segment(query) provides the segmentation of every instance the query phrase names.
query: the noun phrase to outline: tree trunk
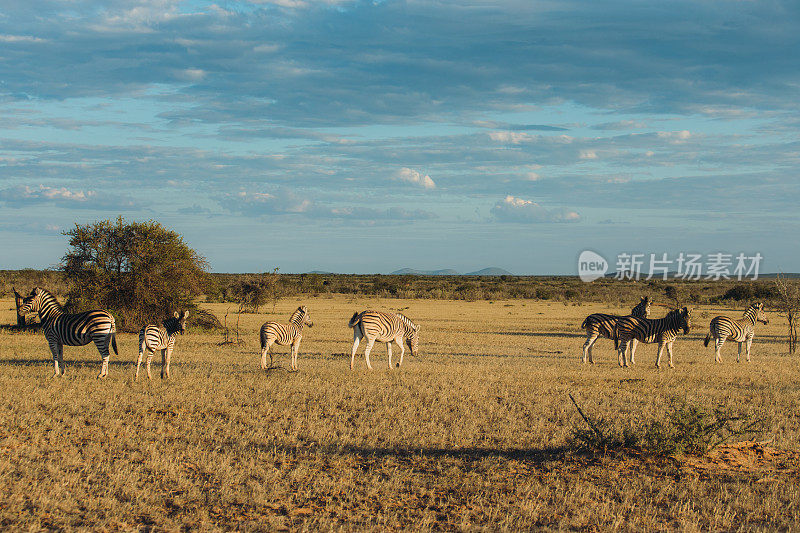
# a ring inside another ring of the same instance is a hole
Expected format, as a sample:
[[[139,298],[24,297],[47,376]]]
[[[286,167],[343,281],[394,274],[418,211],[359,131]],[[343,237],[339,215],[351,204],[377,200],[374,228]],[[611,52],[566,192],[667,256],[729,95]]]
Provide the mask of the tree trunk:
[[[17,313],[17,325],[21,327],[26,327],[26,317],[19,315],[19,309],[22,303],[23,297],[14,290],[15,297],[15,301]]]

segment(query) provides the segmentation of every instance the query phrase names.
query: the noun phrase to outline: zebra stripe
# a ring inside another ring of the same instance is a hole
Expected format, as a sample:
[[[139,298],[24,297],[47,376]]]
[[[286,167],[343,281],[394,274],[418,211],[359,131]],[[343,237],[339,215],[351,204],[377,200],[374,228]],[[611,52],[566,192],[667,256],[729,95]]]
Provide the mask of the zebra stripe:
[[[392,370],[392,352],[391,343],[395,342],[400,348],[401,352],[398,367],[402,365],[405,348],[401,342],[405,340],[413,356],[418,355],[419,331],[420,327],[412,322],[409,318],[399,313],[388,313],[376,311],[365,311],[354,313],[348,324],[354,331],[354,342],[351,355],[351,370],[353,370],[355,355],[361,339],[366,337],[365,359],[367,367],[372,370],[369,356],[375,341],[387,343],[388,366]]]
[[[658,343],[658,353],[655,366],[659,368],[663,350],[666,345],[669,358],[669,366],[674,369],[672,345],[680,330],[688,335],[691,325],[691,309],[686,307],[670,311],[666,316],[660,319],[653,319],[638,317],[623,317],[617,323],[615,331],[615,347],[617,348],[619,365],[624,367],[628,366],[625,355],[628,342],[634,340],[645,343]],[[632,343],[631,348],[631,364],[634,365],[635,347]]]
[[[104,310],[95,310],[72,314],[65,314],[55,297],[45,289],[37,287],[24,300],[18,311],[21,316],[31,313],[38,313],[41,321],[43,330],[53,356],[55,375],[63,375],[65,368],[63,357],[63,346],[82,346],[94,342],[103,360],[99,378],[105,377],[108,373],[108,366],[110,357],[109,344],[113,347],[114,351],[118,356],[114,316]]]
[[[758,302],[748,307],[741,319],[732,319],[726,316],[718,316],[712,319],[710,325],[710,331],[704,339],[704,346],[708,346],[710,340],[714,338],[715,356],[715,362],[721,362],[720,350],[725,341],[729,338],[738,343],[737,363],[739,362],[742,350],[742,343],[746,342],[746,360],[750,363],[750,356],[751,346],[754,335],[755,322],[770,323],[763,311],[763,303]]]
[[[582,363],[586,363],[588,358],[589,363],[593,365],[592,351],[592,347],[599,337],[613,339],[617,322],[623,316],[609,314],[597,313],[587,316],[581,325],[581,328],[586,330],[587,337],[583,347]],[[631,311],[629,316],[642,317],[648,318],[652,301],[649,296],[641,297],[640,301]]]
[[[170,377],[169,368],[173,349],[177,333],[184,334],[186,329],[186,320],[189,314],[187,310],[181,313],[175,312],[173,316],[163,321],[161,326],[150,324],[142,328],[139,333],[139,352],[136,373],[136,380],[138,380],[140,367],[144,354],[147,353],[146,367],[148,379],[151,379],[150,365],[156,349],[161,351],[162,359],[161,378]]]
[[[260,330],[260,337],[262,354],[261,355],[261,365],[262,369],[272,368],[273,360],[270,350],[271,346],[275,343],[282,346],[291,345],[291,370],[298,371],[297,362],[299,348],[302,338],[302,330],[304,325],[313,326],[307,306],[300,306],[291,316],[288,324],[283,324],[272,321],[269,321],[263,324]],[[270,366],[266,367],[266,357],[269,352],[270,358]]]

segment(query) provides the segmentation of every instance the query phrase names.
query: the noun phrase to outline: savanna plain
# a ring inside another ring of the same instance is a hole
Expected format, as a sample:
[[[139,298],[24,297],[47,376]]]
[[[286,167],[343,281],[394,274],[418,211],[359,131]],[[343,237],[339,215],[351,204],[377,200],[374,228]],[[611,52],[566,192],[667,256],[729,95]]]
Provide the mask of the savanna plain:
[[[97,380],[100,362],[95,346],[65,347],[66,375],[56,379],[44,334],[0,332],[0,526],[5,529],[202,530],[558,530],[799,530],[800,525],[800,374],[796,358],[786,356],[785,319],[769,312],[771,324],[757,326],[751,363],[736,363],[736,343],[725,343],[721,365],[702,344],[710,319],[719,313],[739,317],[744,308],[696,306],[692,331],[674,343],[676,369],[655,369],[655,345],[639,346],[635,367],[619,369],[611,341],[600,339],[594,347],[595,365],[581,364],[582,319],[599,311],[626,314],[631,307],[526,300],[488,301],[409,300],[335,295],[285,298],[255,314],[242,314],[225,344],[222,334],[191,329],[177,340],[169,380],[159,379],[160,357],[154,358],[154,380],[134,379],[138,340],[135,334],[118,333],[119,356],[112,354],[109,377]],[[624,427],[663,417],[675,401],[745,413],[767,421],[759,444],[718,449],[712,457],[656,456],[642,452],[590,454],[575,447],[573,433],[586,425],[569,397],[570,392],[586,414]],[[421,325],[420,356],[405,355],[403,367],[388,370],[385,345],[376,343],[372,356],[373,372],[367,371],[361,346],[354,371],[349,370],[352,332],[346,325],[353,312],[369,308],[402,312]],[[304,329],[298,372],[289,372],[288,347],[277,347],[274,369],[260,369],[258,329],[265,320],[283,321],[300,304],[308,305],[315,327]],[[231,304],[205,304],[207,310],[235,325]],[[0,299],[0,324],[14,323],[14,301]],[[655,307],[651,316],[661,317],[665,310]]]

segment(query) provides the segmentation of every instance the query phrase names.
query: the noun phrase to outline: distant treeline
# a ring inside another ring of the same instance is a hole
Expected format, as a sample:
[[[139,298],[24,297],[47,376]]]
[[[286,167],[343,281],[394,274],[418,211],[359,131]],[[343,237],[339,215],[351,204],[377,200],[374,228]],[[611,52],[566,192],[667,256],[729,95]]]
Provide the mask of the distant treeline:
[[[211,302],[241,302],[244,287],[268,286],[270,294],[276,298],[304,295],[345,294],[402,298],[476,300],[527,299],[567,302],[602,302],[612,304],[627,304],[637,301],[641,295],[649,295],[664,304],[679,303],[683,305],[717,303],[728,301],[743,302],[754,300],[772,301],[776,297],[774,280],[765,278],[754,281],[721,280],[717,281],[650,280],[626,281],[607,278],[584,284],[575,276],[431,276],[401,275],[288,274],[267,273],[262,274],[206,274],[202,299]],[[67,294],[69,287],[63,273],[58,270],[0,270],[0,295],[7,297],[12,295],[12,287],[25,292],[36,286],[45,287],[59,295]],[[800,282],[793,278],[792,283]]]

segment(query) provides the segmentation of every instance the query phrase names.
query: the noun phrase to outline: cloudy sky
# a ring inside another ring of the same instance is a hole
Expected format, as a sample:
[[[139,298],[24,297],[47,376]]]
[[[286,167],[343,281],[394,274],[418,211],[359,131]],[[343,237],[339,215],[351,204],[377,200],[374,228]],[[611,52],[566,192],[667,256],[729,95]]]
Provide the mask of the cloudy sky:
[[[800,2],[786,1],[426,0],[422,1],[268,0],[219,2],[158,0],[0,1],[0,269],[55,266],[68,247],[62,231],[76,224],[111,218],[154,219],[175,230],[208,259],[214,271],[284,271],[388,272],[403,267],[472,270],[495,265],[519,274],[575,273],[578,253],[591,248],[613,261],[617,253],[762,253],[762,271],[800,271],[798,200],[800,185]]]

